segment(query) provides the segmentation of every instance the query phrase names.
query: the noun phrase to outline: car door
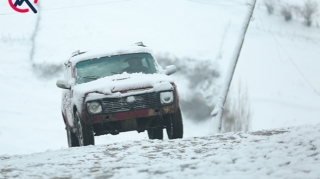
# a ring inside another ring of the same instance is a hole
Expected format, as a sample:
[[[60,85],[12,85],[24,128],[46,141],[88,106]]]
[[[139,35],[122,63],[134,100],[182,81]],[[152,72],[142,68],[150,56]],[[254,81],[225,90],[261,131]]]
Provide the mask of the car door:
[[[66,122],[68,126],[73,127],[73,115],[71,103],[72,99],[72,93],[71,89],[64,89],[62,95],[62,109],[63,111],[65,119],[66,117]],[[64,80],[69,81],[72,79],[72,67],[71,63],[69,63],[65,65],[65,69]]]

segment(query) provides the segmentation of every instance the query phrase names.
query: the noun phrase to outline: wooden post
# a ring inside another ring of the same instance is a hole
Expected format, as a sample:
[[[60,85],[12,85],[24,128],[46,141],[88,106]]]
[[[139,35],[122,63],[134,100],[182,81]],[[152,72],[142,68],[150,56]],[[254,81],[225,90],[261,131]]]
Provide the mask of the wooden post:
[[[246,16],[245,20],[241,29],[240,35],[237,43],[227,72],[226,77],[223,82],[223,83],[218,99],[217,103],[214,109],[211,114],[213,116],[212,121],[211,131],[209,132],[214,133],[221,132],[222,115],[226,99],[235,70],[241,51],[247,30],[249,26],[254,10],[256,4],[256,0],[252,0],[252,4],[247,4],[253,7],[248,12]]]

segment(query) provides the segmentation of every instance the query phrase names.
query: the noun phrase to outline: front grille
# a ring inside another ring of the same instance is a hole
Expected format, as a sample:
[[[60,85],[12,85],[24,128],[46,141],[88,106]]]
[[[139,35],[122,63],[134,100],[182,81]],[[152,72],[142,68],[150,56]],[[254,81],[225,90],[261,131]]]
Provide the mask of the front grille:
[[[105,113],[109,113],[127,111],[141,109],[152,108],[160,106],[160,104],[159,93],[144,93],[146,94],[142,94],[129,96],[117,98],[106,98],[102,100],[103,112]]]

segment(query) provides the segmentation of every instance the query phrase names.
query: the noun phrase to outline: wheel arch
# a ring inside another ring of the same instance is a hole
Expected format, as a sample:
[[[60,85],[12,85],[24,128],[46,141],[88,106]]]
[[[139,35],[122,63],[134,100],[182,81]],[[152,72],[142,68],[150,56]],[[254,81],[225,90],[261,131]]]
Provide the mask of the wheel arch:
[[[75,115],[78,110],[77,109],[76,105],[74,105],[73,108],[73,114]]]
[[[63,112],[62,111],[62,116],[64,124],[67,126],[68,125],[66,119],[66,118]]]

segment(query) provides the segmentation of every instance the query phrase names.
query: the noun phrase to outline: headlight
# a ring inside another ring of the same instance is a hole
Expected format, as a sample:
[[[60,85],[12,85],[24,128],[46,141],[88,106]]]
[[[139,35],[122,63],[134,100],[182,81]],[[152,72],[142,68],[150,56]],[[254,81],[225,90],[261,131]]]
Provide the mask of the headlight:
[[[89,112],[93,114],[96,114],[102,112],[102,108],[100,103],[95,101],[93,102],[91,102],[87,103],[87,107]]]
[[[161,104],[169,104],[173,102],[174,98],[173,92],[171,91],[169,92],[164,92],[160,93],[160,98]]]

